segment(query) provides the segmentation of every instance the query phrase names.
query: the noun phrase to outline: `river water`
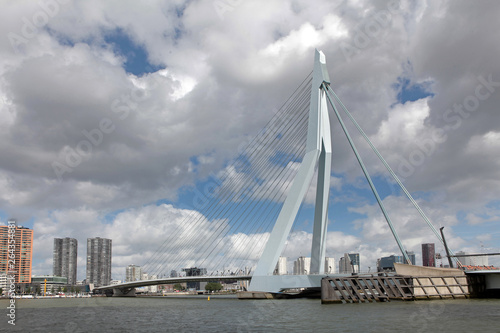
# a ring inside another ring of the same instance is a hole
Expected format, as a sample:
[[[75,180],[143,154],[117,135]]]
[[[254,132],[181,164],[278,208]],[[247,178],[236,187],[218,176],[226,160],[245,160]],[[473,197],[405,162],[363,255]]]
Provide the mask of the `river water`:
[[[1,315],[0,332],[180,332],[500,332],[500,299],[442,300],[406,302],[398,301],[383,303],[341,304],[322,305],[320,300],[299,299],[289,300],[239,300],[233,297],[222,297],[212,296],[209,300],[205,297],[176,297],[124,298],[110,297],[16,300],[16,326],[8,324],[8,311],[9,300],[5,299],[0,300]]]

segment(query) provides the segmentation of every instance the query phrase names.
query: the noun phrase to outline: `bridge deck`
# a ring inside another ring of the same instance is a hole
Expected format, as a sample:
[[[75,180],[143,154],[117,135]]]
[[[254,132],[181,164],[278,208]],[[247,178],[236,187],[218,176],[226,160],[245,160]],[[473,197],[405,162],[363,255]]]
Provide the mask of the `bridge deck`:
[[[251,275],[231,275],[229,276],[200,276],[178,277],[174,277],[159,279],[128,282],[112,285],[96,287],[95,290],[104,290],[124,288],[132,288],[150,286],[154,285],[169,284],[188,282],[198,282],[221,281],[248,280],[251,280]]]

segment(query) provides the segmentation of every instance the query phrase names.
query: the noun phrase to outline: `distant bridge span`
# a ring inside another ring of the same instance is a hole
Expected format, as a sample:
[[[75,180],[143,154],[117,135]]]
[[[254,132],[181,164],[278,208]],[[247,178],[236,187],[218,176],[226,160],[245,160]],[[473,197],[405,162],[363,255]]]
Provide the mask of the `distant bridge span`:
[[[248,281],[252,280],[252,275],[240,275],[218,276],[205,275],[203,276],[173,277],[160,279],[136,281],[123,283],[112,285],[97,287],[93,289],[102,291],[109,290],[113,290],[113,296],[135,296],[135,288],[155,285],[181,283],[186,282],[199,282],[240,281]],[[312,286],[319,286],[321,282],[321,279],[327,276],[326,274],[310,274],[306,275],[272,275],[268,276],[269,285],[278,285],[283,286],[279,289],[272,292],[279,292],[286,289],[305,288]],[[349,274],[331,274],[328,276],[348,276]],[[267,288],[268,286],[263,286]]]
[[[115,294],[121,294],[126,295],[133,290],[138,287],[143,287],[156,285],[169,284],[192,282],[230,281],[239,280],[251,280],[252,276],[250,275],[239,275],[219,276],[215,276],[206,275],[202,276],[194,276],[174,277],[159,279],[148,280],[144,280],[129,282],[122,283],[113,285],[103,286],[94,288],[94,290],[113,290]]]

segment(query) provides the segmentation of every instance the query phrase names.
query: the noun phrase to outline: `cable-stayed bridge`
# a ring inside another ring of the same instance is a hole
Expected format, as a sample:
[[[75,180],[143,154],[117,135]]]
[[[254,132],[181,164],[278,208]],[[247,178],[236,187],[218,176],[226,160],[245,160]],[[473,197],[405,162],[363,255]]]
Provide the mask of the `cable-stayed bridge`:
[[[186,211],[186,215],[167,230],[158,225],[158,232],[165,235],[165,241],[143,265],[143,270],[160,278],[153,280],[135,281],[112,286],[103,286],[96,289],[113,289],[124,295],[136,287],[156,284],[175,283],[180,281],[251,280],[249,289],[255,291],[278,292],[282,289],[319,287],[321,278],[326,276],[324,267],[328,218],[328,205],[330,188],[332,149],[329,108],[333,111],[351,147],[403,256],[406,262],[411,264],[409,257],[343,120],[339,109],[351,120],[439,240],[444,243],[441,236],[338,97],[331,87],[324,54],[316,50],[313,72],[305,79],[264,128],[233,161],[227,164],[219,174],[213,175],[193,197],[193,204],[197,211]],[[306,197],[313,197],[314,207],[313,235],[311,245],[311,262],[309,271],[303,275],[273,275],[280,256],[286,248],[288,238]],[[201,276],[169,277],[180,271],[198,267],[209,273]]]

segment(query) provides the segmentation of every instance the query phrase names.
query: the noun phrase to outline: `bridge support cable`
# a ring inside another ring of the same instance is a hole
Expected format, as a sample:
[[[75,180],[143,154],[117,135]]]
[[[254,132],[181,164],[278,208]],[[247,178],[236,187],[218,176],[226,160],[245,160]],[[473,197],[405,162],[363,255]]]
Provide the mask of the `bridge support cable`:
[[[220,205],[220,202],[224,203],[237,201],[241,203],[241,192],[238,197],[234,197],[237,193],[233,184],[238,184],[242,182],[245,175],[244,173],[239,173],[236,178],[231,172],[226,172],[219,183],[221,184],[216,194],[218,200],[211,200],[211,205],[204,215],[208,220],[212,220],[213,216],[221,215],[221,209],[227,209],[227,205]],[[281,113],[278,113],[271,122],[271,126],[267,126],[262,135],[257,138],[260,140],[254,140],[254,143],[261,141],[265,143],[273,140],[278,131],[281,130],[276,124],[292,124],[295,122],[284,121],[281,118],[285,116],[290,118],[291,116],[288,109],[284,108]],[[253,160],[254,153],[263,151],[261,145],[257,144],[251,144],[248,149],[244,151],[238,160],[233,164],[234,169],[238,168],[237,164],[241,162],[241,159],[248,159]],[[193,224],[191,228],[193,232],[195,231],[197,224]],[[265,157],[260,154],[261,160],[265,160]],[[195,239],[191,241],[197,242]],[[293,129],[292,125],[289,126]]]
[[[281,108],[265,129],[236,160],[233,164],[228,166],[225,173],[218,182],[219,187],[205,210],[201,210],[204,214],[195,214],[185,222],[190,234],[196,234],[197,228],[205,222],[215,222],[212,239],[191,237],[179,242],[179,234],[172,233],[153,256],[144,264],[144,268],[152,269],[159,274],[163,271],[170,269],[180,269],[187,261],[202,263],[207,261],[207,254],[212,255],[217,254],[221,239],[231,234],[235,234],[239,231],[251,231],[252,225],[241,220],[241,224],[235,224],[230,220],[235,218],[242,219],[234,211],[236,204],[247,205],[245,211],[254,211],[254,217],[257,211],[262,210],[264,206],[255,204],[251,204],[249,200],[259,196],[269,197],[270,200],[282,200],[283,194],[283,186],[279,187],[274,196],[269,196],[269,188],[267,192],[257,186],[253,185],[256,192],[247,191],[243,193],[237,191],[244,184],[253,178],[271,179],[277,175],[283,174],[289,176],[280,181],[285,184],[289,183],[290,172],[285,172],[287,164],[302,159],[303,149],[297,152],[297,147],[304,146],[305,128],[307,118],[302,109],[309,92],[305,87],[311,81],[307,78],[297,90],[299,93],[289,99],[289,103]],[[188,251],[175,254],[169,253],[169,243],[176,240],[178,246],[189,247],[196,246],[198,251],[195,257]],[[270,162],[277,165],[272,172],[266,172]],[[272,221],[268,218],[268,224],[264,226],[260,223],[260,228],[268,229]],[[277,157],[273,158],[273,150]],[[251,167],[245,166],[251,162]]]
[[[301,148],[293,155],[285,156],[285,154],[281,154],[283,156],[271,157],[267,157],[262,165],[255,168],[249,168],[248,171],[252,177],[260,176],[261,172],[265,172],[263,179],[271,179],[266,186],[255,187],[255,191],[249,192],[246,198],[254,199],[256,198],[268,196],[269,191],[265,192],[267,190],[275,188],[280,189],[279,185],[281,181],[280,177],[285,176],[289,178],[291,173],[285,167],[271,168],[274,173],[267,172],[260,170],[255,170],[262,167],[264,169],[269,166],[268,163],[270,162],[276,165],[281,165],[289,163],[290,160],[300,159],[303,154],[303,148]],[[306,116],[302,116],[300,120],[300,126],[291,127],[289,131],[291,132],[291,138],[287,141],[292,141],[291,144],[285,142],[285,146],[280,148],[279,147],[271,149],[273,151],[279,151],[286,152],[297,148],[296,144],[304,140],[305,134],[305,129],[304,122],[307,121]],[[278,193],[279,191],[275,190],[274,192]]]
[[[255,138],[253,142],[251,142],[248,148],[240,155],[240,160],[242,155],[250,155],[249,159],[258,149],[258,145],[256,145],[257,139],[265,141],[266,137],[270,137],[273,133],[268,129],[275,127],[274,125],[278,119],[282,118],[287,111],[286,107],[282,107],[271,120],[266,128],[262,131],[261,135]],[[232,176],[230,172],[227,171],[220,176],[220,180],[217,179],[214,183],[217,183],[219,192],[217,194],[221,201],[229,201],[234,200],[223,193],[225,192],[234,194],[235,192],[231,190],[232,184],[227,183],[236,183],[240,182],[242,177],[237,178]],[[201,224],[200,220],[203,220],[206,215],[210,219],[210,214],[217,214],[217,212],[214,213],[214,207],[218,207],[216,200],[211,200],[206,211],[205,215],[200,215],[199,215],[197,219],[195,215],[190,221],[186,219],[185,223],[190,224],[189,231],[194,232],[197,226]],[[150,258],[146,264],[150,264],[152,262],[157,261],[159,256],[163,253],[166,246],[168,244],[175,239],[178,235],[172,234],[164,243],[156,253]],[[304,84],[303,82],[293,95],[289,99],[294,98],[296,93]],[[306,82],[311,79],[306,78],[304,82]],[[233,165],[237,164],[238,158]],[[256,148],[252,152],[252,147]],[[218,186],[222,184],[223,182],[224,186]],[[211,190],[215,191],[215,187]],[[286,106],[287,102],[283,105]]]
[[[235,228],[229,233],[233,235],[238,231],[239,239],[233,239],[234,247],[231,249],[236,253],[246,253],[245,258],[239,258],[245,261],[249,260],[252,255],[261,252],[262,241],[266,234],[264,231],[269,229],[277,214],[277,209],[272,207],[277,202],[281,202],[284,195],[287,191],[290,180],[294,176],[294,172],[288,172],[284,168],[269,185],[267,190],[258,190],[260,193],[255,194],[257,198],[261,196],[268,199],[259,204],[254,205],[243,210],[239,214],[235,219],[234,224],[241,224],[242,229]],[[214,247],[211,252],[204,261],[209,261],[211,256],[216,255]],[[259,239],[253,239],[247,235],[255,235],[256,233],[260,234]],[[231,266],[237,259],[234,258],[225,264]],[[220,256],[219,263],[227,259],[226,257]],[[220,243],[224,238],[219,238]],[[302,137],[306,131],[302,131]]]
[[[203,255],[204,259],[202,263],[210,261],[210,257],[218,254],[218,247],[228,234],[233,235],[237,233],[242,237],[252,232],[252,226],[256,220],[251,218],[258,212],[262,212],[269,203],[269,201],[274,201],[273,197],[270,198],[269,192],[279,192],[270,185],[264,193],[261,188],[250,185],[247,191],[243,191],[239,198],[235,200],[240,208],[236,207],[234,203],[229,203],[221,215],[231,217],[231,224],[227,224],[227,230],[223,236],[218,238],[216,245],[204,247],[209,251],[208,255]],[[282,175],[287,176],[286,168],[269,168],[269,154],[264,153],[263,164],[261,160],[259,165],[254,166],[254,162],[251,158],[244,171],[248,176],[248,178],[276,179],[283,184]],[[288,151],[287,145],[289,145],[285,140],[285,146],[277,147],[268,144],[262,145],[264,150],[271,146],[269,152],[273,152],[277,150],[284,151]],[[287,136],[288,130],[293,137],[297,133],[305,132],[297,130],[297,126],[291,126],[284,131],[280,131],[282,136]],[[281,158],[273,159],[272,163],[283,164],[283,160],[287,163],[285,155]],[[259,200],[259,197],[268,198],[271,200]],[[299,134],[299,142],[303,140]],[[240,244],[243,242],[238,240],[235,242]],[[281,185],[273,186],[279,189]],[[291,157],[296,158],[297,153]],[[263,221],[267,219],[259,219]],[[272,221],[268,219],[270,224]]]
[[[229,198],[224,198],[226,205],[222,204],[218,206],[223,207],[227,210],[220,212],[215,212],[215,216],[222,216],[222,218],[226,218],[223,216],[228,216],[232,217],[232,223],[231,225],[223,223],[222,228],[218,228],[217,234],[215,234],[213,238],[206,238],[196,241],[201,241],[202,244],[199,245],[199,250],[198,257],[201,258],[206,257],[206,251],[214,251],[217,247],[218,244],[217,239],[222,240],[225,234],[226,234],[232,230],[234,231],[238,229],[235,225],[239,220],[238,216],[235,211],[231,211],[235,205],[234,202],[236,202],[246,208],[240,210],[245,210],[247,211],[251,208],[252,204],[248,202],[250,199],[250,195],[243,195],[243,197]],[[213,218],[209,215],[207,219],[211,220]],[[187,258],[179,258],[180,262]],[[230,191],[233,192],[236,190],[230,188]],[[234,182],[234,177],[230,176]],[[235,182],[241,182],[242,180],[238,180]],[[253,209],[258,206],[253,205]],[[214,217],[215,220],[219,217]],[[221,187],[226,188],[224,185]],[[238,213],[241,215],[242,213]],[[268,177],[264,176],[266,178]]]
[[[281,183],[284,177],[289,177],[289,173],[286,168],[273,168],[269,170],[272,172],[260,170],[261,166],[252,167],[251,165],[246,171],[253,177],[258,177],[264,179],[270,179],[270,184],[265,187],[259,186],[255,188],[255,191],[249,191],[239,202],[244,208],[239,210],[233,204],[230,211],[225,213],[233,217],[232,231],[240,230],[246,233],[251,230],[252,222],[248,223],[240,223],[246,220],[257,221],[251,217],[258,212],[262,212],[265,205],[275,201],[275,197],[269,197],[274,192],[280,192],[275,189],[280,189]],[[305,129],[299,130],[296,126],[286,130],[292,135],[290,140],[292,142],[297,133],[299,142],[303,140]],[[273,158],[271,162],[278,164],[288,163],[286,156],[279,158]],[[286,147],[277,149],[281,151],[289,151],[289,144],[285,142]],[[267,158],[263,166],[264,170],[268,165],[270,158]],[[259,198],[269,198],[270,200],[259,203]],[[301,156],[300,151],[292,157]],[[237,229],[240,224],[243,229]],[[274,147],[271,151],[276,151]],[[300,121],[304,121],[303,117]]]
[[[350,119],[360,133],[372,149],[376,155],[383,164],[388,171],[396,182],[400,187],[418,212],[422,218],[433,232],[439,241],[445,246],[444,241],[440,234],[415,200],[386,161],[357,122],[330,86],[327,87],[329,93],[330,93],[341,107],[344,112]],[[458,259],[455,256],[454,259],[456,261],[457,265],[461,265]],[[453,257],[453,253],[450,249],[450,252]]]
[[[374,185],[370,176],[356,147],[338,111],[329,94],[327,94],[328,101],[332,107],[337,118],[348,141],[363,172],[377,201],[378,204],[397,243],[400,250],[404,257],[406,262],[411,265],[411,261],[395,229],[389,216],[381,199],[375,186]],[[326,90],[329,88],[325,85],[322,86]]]
[[[267,234],[266,230],[269,230],[279,213],[280,211],[270,203],[261,209],[264,210],[253,217],[249,218],[254,221],[255,226],[254,231],[261,236],[257,239],[253,239],[249,237],[246,237],[245,233],[241,233],[240,235],[243,239],[247,238],[246,241],[236,241],[235,253],[241,253],[245,252],[246,254],[243,260],[251,260],[251,257],[262,252],[263,248],[267,239]],[[289,192],[289,187],[293,179],[294,173],[289,173],[284,180],[279,184],[275,184],[280,188],[277,190],[271,190],[270,193],[275,192],[269,201],[278,202],[283,202],[283,194]],[[268,216],[267,218],[263,218],[260,216]]]

